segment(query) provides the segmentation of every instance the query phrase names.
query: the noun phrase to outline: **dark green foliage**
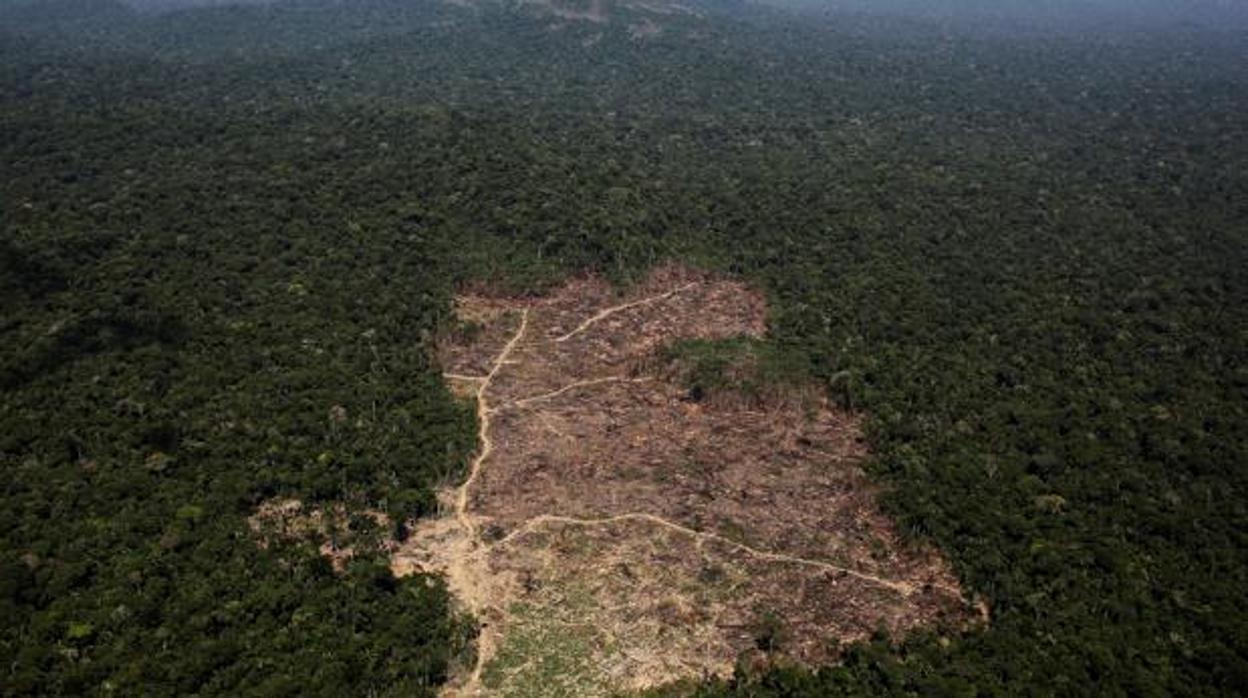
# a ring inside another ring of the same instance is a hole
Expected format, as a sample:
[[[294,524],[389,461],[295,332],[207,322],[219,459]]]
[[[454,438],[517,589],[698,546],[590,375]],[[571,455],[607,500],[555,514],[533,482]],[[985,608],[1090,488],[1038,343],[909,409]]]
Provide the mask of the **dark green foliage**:
[[[673,349],[699,385],[754,390],[808,376],[869,418],[873,476],[889,487],[887,504],[908,534],[934,539],[993,612],[988,629],[880,639],[848,650],[843,665],[812,673],[789,668],[702,687],[704,695],[1229,695],[1248,685],[1248,182],[1244,38],[1213,33],[1119,36],[1113,42],[1045,36],[980,39],[899,23],[793,21],[758,10],[706,21],[680,16],[648,44],[611,29],[590,49],[597,28],[573,24],[560,32],[505,11],[473,13],[440,3],[370,3],[216,8],[120,21],[115,6],[71,20],[56,8],[0,30],[0,292],[0,469],[0,689],[4,693],[419,694],[441,679],[471,630],[449,613],[444,589],[424,578],[391,580],[369,550],[340,577],[304,542],[258,549],[244,518],[274,495],[384,509],[400,519],[430,512],[433,485],[453,479],[475,444],[471,411],[451,400],[430,357],[456,283],[482,281],[523,294],[585,269],[626,281],[671,257],[749,278],[772,298],[772,337],[766,342],[690,343]]]
[[[724,340],[686,340],[664,348],[662,359],[671,363],[679,378],[688,387],[690,400],[699,401],[721,394],[754,403],[797,396],[812,389],[811,361],[806,353],[787,349],[768,342],[746,337]]]

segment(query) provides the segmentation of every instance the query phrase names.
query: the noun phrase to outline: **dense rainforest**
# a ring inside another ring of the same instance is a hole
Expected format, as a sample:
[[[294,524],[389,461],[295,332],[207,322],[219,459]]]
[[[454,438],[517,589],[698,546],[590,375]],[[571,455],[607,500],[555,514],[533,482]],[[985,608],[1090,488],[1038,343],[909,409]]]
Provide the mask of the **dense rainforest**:
[[[765,290],[772,305],[769,343],[811,372],[837,401],[868,416],[872,475],[906,534],[936,543],[991,611],[991,623],[847,647],[841,664],[823,669],[743,669],[734,678],[679,688],[702,695],[1229,695],[1248,687],[1248,37],[1243,32],[1188,26],[1088,35],[994,30],[848,13],[795,16],[750,5],[698,4],[699,14],[663,14],[658,33],[629,31],[622,4],[616,22],[555,22],[524,7],[365,0],[356,4],[312,1],[141,13],[102,0],[9,3],[0,8],[0,695],[430,695],[471,654],[475,620],[457,612],[436,576],[395,577],[367,543],[340,575],[318,553],[313,540],[256,545],[247,518],[262,500],[291,497],[390,514],[395,531],[377,531],[372,518],[353,516],[347,525],[363,541],[404,533],[402,521],[433,513],[433,489],[457,479],[477,444],[473,409],[453,399],[432,356],[434,338],[447,329],[453,291],[470,282],[513,293],[537,293],[567,276],[593,270],[624,284],[671,258],[743,278]]]

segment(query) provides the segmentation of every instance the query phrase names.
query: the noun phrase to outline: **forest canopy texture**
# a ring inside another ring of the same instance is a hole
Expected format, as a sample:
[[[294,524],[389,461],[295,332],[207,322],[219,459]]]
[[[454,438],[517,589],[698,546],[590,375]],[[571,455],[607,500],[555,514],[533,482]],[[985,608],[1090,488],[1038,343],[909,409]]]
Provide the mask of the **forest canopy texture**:
[[[830,668],[741,668],[733,679],[682,687],[702,695],[1231,695],[1248,687],[1248,155],[1248,45],[1242,33],[1190,26],[1084,34],[969,27],[858,15],[798,15],[732,3],[655,16],[621,2],[606,21],[558,21],[525,5],[382,1],[278,3],[147,13],[101,0],[54,0],[0,5],[0,695],[430,695],[470,658],[475,619],[457,612],[437,576],[393,577],[377,542],[435,510],[434,488],[458,481],[476,446],[475,413],[445,387],[432,348],[450,324],[454,291],[472,283],[515,294],[537,294],[580,272],[596,272],[624,285],[671,259],[745,280],[766,292],[772,315],[764,351],[779,377],[798,369],[867,420],[871,477],[886,488],[885,506],[907,535],[939,545],[967,590],[988,603],[992,622],[966,631],[946,627],[852,646]],[[340,528],[358,554],[337,574],[309,539],[259,545],[246,520],[260,503],[279,496],[346,510]]]

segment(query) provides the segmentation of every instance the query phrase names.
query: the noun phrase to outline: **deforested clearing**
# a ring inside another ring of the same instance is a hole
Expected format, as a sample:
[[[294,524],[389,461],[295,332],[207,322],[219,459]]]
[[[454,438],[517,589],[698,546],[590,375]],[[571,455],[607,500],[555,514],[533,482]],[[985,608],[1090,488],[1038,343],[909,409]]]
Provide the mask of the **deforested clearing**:
[[[875,503],[876,493],[859,466],[867,454],[859,416],[840,410],[825,399],[737,401],[694,395],[657,356],[677,340],[762,339],[766,332],[766,299],[744,284],[671,265],[657,270],[623,294],[598,277],[578,278],[544,297],[517,299],[466,295],[456,301],[460,327],[448,333],[439,350],[447,380],[459,394],[477,399],[480,446],[461,485],[441,493],[444,515],[421,523],[392,556],[395,573],[436,572],[446,575],[450,589],[481,624],[476,660],[449,689],[464,695],[597,695],[711,675],[728,675],[738,663],[798,662],[815,666],[835,659],[842,645],[867,638],[881,627],[898,638],[919,625],[961,626],[984,615],[972,609],[946,562],[933,548],[905,541]]]

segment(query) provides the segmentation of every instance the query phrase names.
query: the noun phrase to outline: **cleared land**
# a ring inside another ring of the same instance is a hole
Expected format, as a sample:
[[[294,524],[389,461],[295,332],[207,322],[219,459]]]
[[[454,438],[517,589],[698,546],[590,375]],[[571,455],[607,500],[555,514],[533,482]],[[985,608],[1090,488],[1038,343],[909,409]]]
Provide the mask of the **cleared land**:
[[[859,420],[822,402],[788,401],[762,408],[697,401],[654,368],[656,349],[682,338],[761,337],[765,330],[765,300],[744,285],[677,268],[664,268],[622,298],[602,279],[577,279],[548,297],[527,299],[464,297],[457,304],[462,325],[439,349],[448,379],[460,394],[477,399],[481,447],[462,486],[443,493],[446,516],[422,523],[393,556],[396,574],[435,570],[446,575],[453,593],[482,621],[477,660],[452,690],[467,695],[591,695],[655,685],[676,679],[728,673],[737,661],[833,660],[841,644],[866,637],[881,626],[896,634],[932,622],[963,623],[971,616],[955,579],[935,550],[902,544],[893,526],[875,507],[873,490],[857,465],[865,454]]]

